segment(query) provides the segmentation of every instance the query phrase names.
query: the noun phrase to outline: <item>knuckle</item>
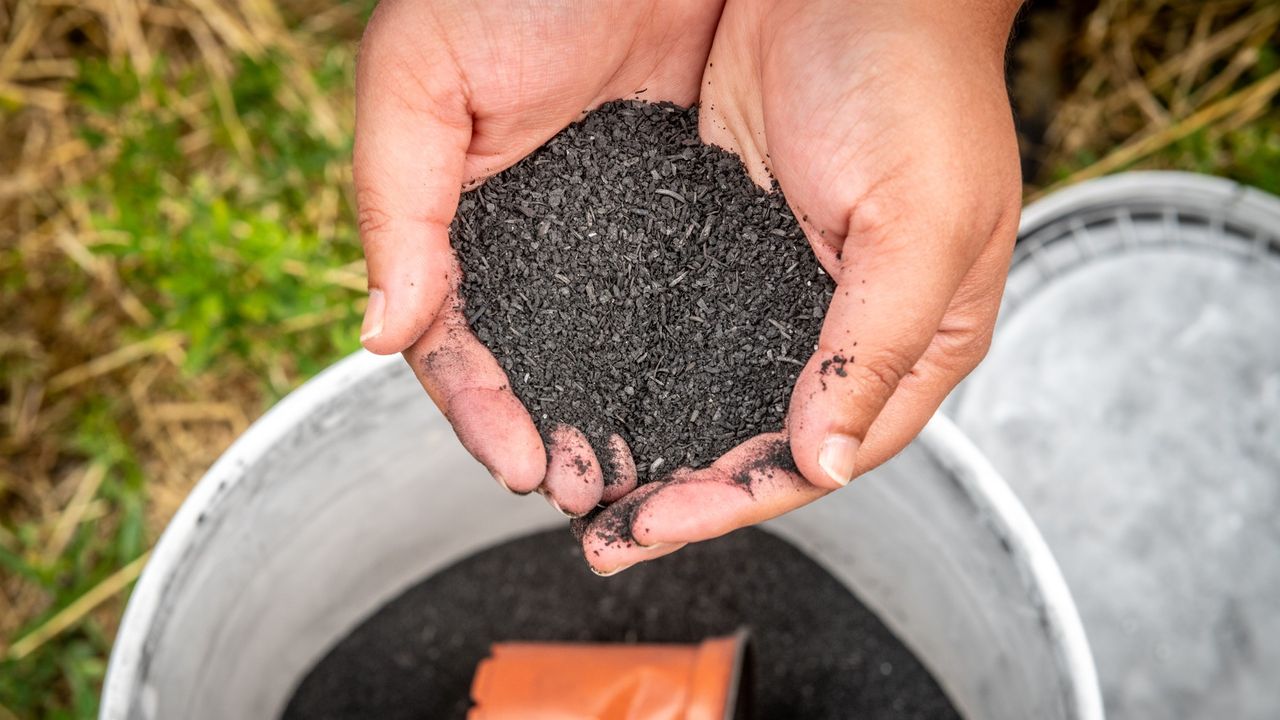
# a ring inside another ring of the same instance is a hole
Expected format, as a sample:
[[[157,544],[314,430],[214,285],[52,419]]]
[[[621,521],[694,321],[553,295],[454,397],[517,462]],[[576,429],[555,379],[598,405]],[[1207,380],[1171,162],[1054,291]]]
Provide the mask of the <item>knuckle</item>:
[[[970,372],[985,358],[991,347],[993,335],[993,327],[988,327],[948,338],[948,345],[945,352],[941,355],[951,371],[962,376],[966,375]]]
[[[872,244],[879,244],[894,237],[892,230],[904,215],[898,203],[884,198],[878,194],[872,194],[860,200],[850,209],[847,222],[847,237],[859,243]]]
[[[372,241],[389,227],[392,219],[391,214],[387,212],[379,194],[371,189],[367,188],[358,189],[356,194],[357,214],[357,227],[362,242],[367,248]]]
[[[875,398],[887,398],[892,395],[902,380],[911,370],[914,363],[903,354],[891,351],[881,351],[866,358],[858,357],[855,363],[849,365],[847,369],[848,379],[857,394]]]
[[[1011,248],[1016,241],[1021,217],[1021,195],[1010,198],[1001,208],[998,217],[990,234],[995,240]]]
[[[994,328],[988,327],[987,329],[974,335],[962,347],[961,351],[966,373],[976,367],[988,354],[992,344]]]

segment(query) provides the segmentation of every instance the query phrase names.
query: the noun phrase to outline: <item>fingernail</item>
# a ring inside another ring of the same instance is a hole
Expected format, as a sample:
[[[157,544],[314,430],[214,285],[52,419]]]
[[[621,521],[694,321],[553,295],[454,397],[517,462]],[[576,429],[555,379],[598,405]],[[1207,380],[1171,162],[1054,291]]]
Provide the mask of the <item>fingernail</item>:
[[[618,567],[610,571],[603,572],[591,567],[592,572],[601,577],[610,577],[615,575],[634,566],[634,563]]]
[[[688,542],[663,542],[645,546],[639,546],[647,550],[656,550],[663,549],[672,552],[686,546]],[[601,577],[610,577],[632,567],[641,561],[637,561],[632,563],[624,565],[607,572],[598,571],[593,567],[591,567],[592,572]],[[648,560],[656,559],[654,556],[644,558]]]
[[[856,438],[849,435],[834,432],[826,437],[821,446],[818,459],[819,464],[832,480],[842,486],[847,485],[854,476],[856,455],[861,442]]]
[[[544,496],[548,503],[557,511],[568,518],[573,519],[580,517],[580,515],[572,514],[564,510],[554,498],[544,493]]]
[[[385,310],[385,296],[383,291],[375,288],[370,290],[367,307],[363,321],[359,341],[363,343],[380,335],[383,330]]]
[[[510,488],[502,475],[496,472],[491,472],[491,474],[495,480],[499,483],[504,490],[511,492]]]

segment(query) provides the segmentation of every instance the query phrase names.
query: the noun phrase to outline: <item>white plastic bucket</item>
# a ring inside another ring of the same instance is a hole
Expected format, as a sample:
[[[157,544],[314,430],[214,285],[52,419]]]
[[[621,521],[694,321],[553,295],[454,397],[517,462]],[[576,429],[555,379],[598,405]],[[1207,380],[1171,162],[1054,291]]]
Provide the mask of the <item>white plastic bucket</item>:
[[[299,680],[333,643],[385,602],[435,570],[498,542],[565,522],[540,499],[507,496],[463,450],[402,361],[359,353],[312,380],[253,425],[205,476],[165,531],[131,598],[110,661],[100,715],[108,720],[277,718]],[[889,464],[823,500],[764,526],[804,550],[857,593],[918,656],[966,717],[984,720],[1098,720],[1103,716],[1097,682],[1082,626],[1059,570],[1025,512],[1002,481],[949,421],[939,415],[913,445]]]
[[[1220,178],[1177,172],[1132,172],[1071,186],[1026,208],[991,353],[947,402],[952,418],[1006,477],[1050,543],[1074,592],[1096,659],[1108,713],[1123,720],[1280,719],[1280,522],[1280,198]]]

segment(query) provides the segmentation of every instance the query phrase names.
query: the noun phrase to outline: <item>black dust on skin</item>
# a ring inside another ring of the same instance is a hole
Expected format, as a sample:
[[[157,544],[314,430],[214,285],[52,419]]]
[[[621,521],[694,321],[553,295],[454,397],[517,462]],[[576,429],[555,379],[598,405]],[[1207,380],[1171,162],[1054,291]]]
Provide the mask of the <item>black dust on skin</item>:
[[[854,362],[854,358],[845,356],[837,353],[826,359],[821,362],[819,369],[821,387],[824,391],[828,389],[825,377],[832,374],[842,378],[847,377],[848,373],[845,366]]]
[[[813,351],[835,284],[822,271],[782,194],[755,186],[737,157],[697,139],[698,111],[661,103],[615,102],[585,116],[521,162],[463,196],[450,235],[461,261],[463,312],[477,335],[494,353],[545,439],[561,423],[580,429],[592,445],[610,482],[617,471],[607,440],[616,432],[630,445],[640,482],[662,478],[678,467],[702,467],[749,437],[781,429],[795,378]]]
[[[794,462],[789,443],[786,439],[769,440],[762,448],[756,458],[739,469],[731,478],[734,484],[754,495],[753,487],[758,478],[763,475],[768,476],[773,473],[782,472],[798,475],[799,471]]]
[[[959,717],[929,672],[877,617],[824,568],[786,541],[760,530],[747,529],[641,565],[602,582],[581,563],[581,548],[564,532],[555,530],[520,538],[475,554],[429,577],[385,605],[338,642],[302,679],[283,713],[284,720],[417,719],[463,720],[470,705],[469,690],[476,666],[495,641],[634,642],[695,642],[748,627],[755,650],[754,677],[747,681],[754,719],[954,720]]]
[[[596,533],[606,544],[619,545],[630,545],[636,542],[634,535],[634,522],[641,508],[653,491],[646,488],[642,488],[629,494],[610,506],[608,513],[602,516],[597,512],[571,522],[571,531],[580,540],[590,526]],[[593,553],[600,554],[597,548]]]
[[[847,377],[847,372],[845,367],[852,359],[839,354],[835,354],[820,363],[820,373],[824,375],[829,373],[833,373],[840,377]]]
[[[625,460],[619,456],[621,449],[611,445],[601,451],[597,451],[597,458],[600,465],[606,488],[620,482],[619,470]]]

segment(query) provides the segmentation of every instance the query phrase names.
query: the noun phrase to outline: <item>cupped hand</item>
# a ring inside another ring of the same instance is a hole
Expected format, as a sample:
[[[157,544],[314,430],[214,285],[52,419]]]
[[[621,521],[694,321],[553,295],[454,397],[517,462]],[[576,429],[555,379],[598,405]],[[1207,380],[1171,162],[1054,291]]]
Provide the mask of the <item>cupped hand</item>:
[[[1017,1],[993,0],[941,3],[930,0],[728,0],[723,10],[700,93],[702,139],[735,151],[761,185],[776,177],[822,265],[838,283],[816,350],[796,381],[783,432],[752,438],[705,469],[679,471],[665,482],[642,486],[593,520],[583,540],[587,559],[603,575],[796,508],[842,486],[896,454],[917,435],[948,393],[986,355],[1019,217],[1021,182],[1012,118],[1004,81],[1004,52]]]
[[[375,353],[403,352],[423,385],[452,424],[462,444],[508,489],[522,494],[538,490],[566,514],[582,515],[603,500],[612,501],[635,485],[634,467],[627,461],[609,464],[631,472],[605,487],[601,467],[584,436],[574,428],[562,427],[550,433],[550,455],[529,415],[511,391],[504,370],[468,328],[456,295],[460,274],[447,234],[462,189],[513,165],[595,105],[629,96],[689,105],[697,99],[702,72],[721,9],[721,0],[638,0],[633,2],[502,0],[382,0],[364,35],[357,66],[357,108],[354,166],[360,235],[368,266],[370,297],[360,341]],[[630,460],[620,437],[611,439],[616,451]]]

